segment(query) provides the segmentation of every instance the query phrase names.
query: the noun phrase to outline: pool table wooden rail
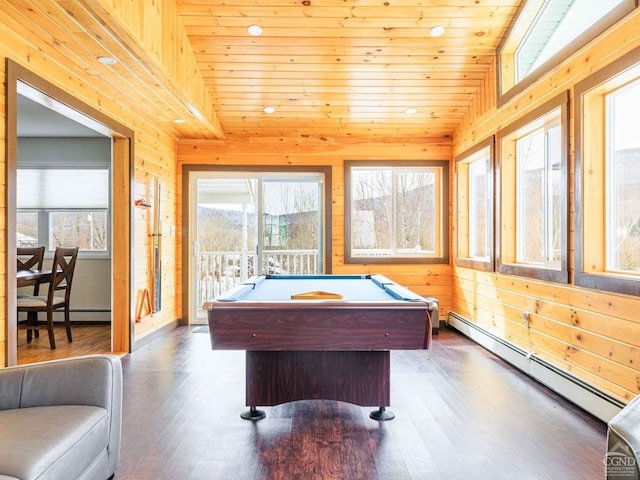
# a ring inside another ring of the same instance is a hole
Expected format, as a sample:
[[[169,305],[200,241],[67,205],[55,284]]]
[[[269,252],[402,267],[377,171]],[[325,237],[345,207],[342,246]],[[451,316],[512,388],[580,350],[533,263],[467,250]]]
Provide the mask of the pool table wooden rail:
[[[210,333],[213,349],[237,349],[267,351],[286,351],[306,350],[329,351],[360,350],[427,349],[431,330],[426,303],[412,302],[412,307],[399,309],[384,305],[367,303],[343,305],[334,303],[330,306],[312,307],[305,303],[304,308],[291,304],[272,303],[266,310],[264,302],[259,310],[247,305],[236,305],[229,303],[212,304],[210,314]]]

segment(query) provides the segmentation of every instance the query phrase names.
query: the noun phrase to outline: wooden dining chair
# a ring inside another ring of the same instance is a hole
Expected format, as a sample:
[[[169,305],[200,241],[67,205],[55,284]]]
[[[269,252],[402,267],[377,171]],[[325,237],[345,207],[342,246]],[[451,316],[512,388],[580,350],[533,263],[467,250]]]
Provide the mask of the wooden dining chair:
[[[39,247],[17,247],[17,271],[30,270],[42,270],[45,249],[44,245]],[[39,289],[39,282],[34,285],[33,295],[38,295]]]
[[[42,270],[44,258],[45,249],[44,245],[39,247],[17,247],[17,271],[34,270]],[[31,312],[27,314],[27,319],[23,321],[27,329],[27,342],[31,341],[33,328],[28,327],[34,323],[34,318],[37,318],[37,313]],[[33,286],[30,295],[39,295],[39,289],[41,282],[36,282]],[[23,293],[18,294],[18,297],[26,295],[23,290]],[[37,332],[35,336],[39,336]],[[17,324],[20,326],[21,322]]]
[[[22,312],[33,313],[32,325],[27,326],[37,331],[39,324],[37,314],[44,311],[47,316],[46,323],[51,349],[56,349],[53,328],[53,312],[64,308],[65,325],[68,342],[72,342],[72,338],[69,313],[71,288],[79,247],[57,247],[54,254],[51,276],[47,295],[19,296],[17,300],[17,311]]]

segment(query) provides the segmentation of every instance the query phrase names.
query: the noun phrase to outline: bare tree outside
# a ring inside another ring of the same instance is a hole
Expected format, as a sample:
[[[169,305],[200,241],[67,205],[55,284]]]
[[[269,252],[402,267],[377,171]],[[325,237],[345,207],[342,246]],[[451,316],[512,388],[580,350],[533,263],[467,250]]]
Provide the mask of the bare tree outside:
[[[38,219],[38,211],[24,211],[18,210],[16,217],[17,245],[19,247],[37,247],[39,244]]]
[[[354,249],[377,249],[384,245],[388,247],[391,243],[392,225],[391,182],[391,169],[367,169],[353,168],[352,173],[352,183],[353,199],[352,213],[353,217],[352,224],[352,240]]]
[[[319,250],[320,244],[320,195],[317,181],[308,182],[292,179],[291,181],[273,180],[265,181],[263,188],[264,219],[263,226],[264,250],[264,271],[287,272],[296,270],[295,266],[289,263],[296,257],[284,256],[278,261],[267,253],[271,250],[287,250],[291,251],[308,250]]]
[[[50,251],[60,246],[77,246],[84,251],[107,251],[108,245],[108,212],[104,210],[91,211],[79,210],[44,210],[40,211],[18,211],[17,218],[17,246],[36,246],[42,243],[38,229],[39,216],[44,215],[49,228],[49,238],[44,241]]]
[[[202,205],[198,207],[198,222],[197,241],[199,242],[201,250],[210,251],[234,251],[241,250],[242,244],[242,211],[234,209],[229,210],[223,205],[210,205],[204,206]],[[254,244],[253,233],[248,233],[249,237],[247,243]],[[253,212],[248,218],[255,219]]]
[[[490,231],[488,227],[489,213],[492,206],[492,198],[489,197],[489,183],[491,180],[489,173],[489,155],[487,151],[480,159],[474,161],[469,164],[469,236],[470,240],[469,249],[469,256],[473,258],[487,258],[490,256],[489,247],[491,243],[488,237]]]
[[[435,250],[436,216],[435,210],[436,206],[434,197],[435,173],[431,172],[409,171],[401,171],[396,174],[397,189],[397,206],[396,210],[397,218],[397,248],[404,250],[410,250],[421,251],[426,250],[431,251]]]
[[[607,209],[609,216],[607,227],[607,268],[611,270],[636,273],[640,271],[640,145],[635,118],[640,110],[640,81],[614,93],[608,100],[607,123],[611,125],[608,138],[609,150],[607,161],[608,182],[607,187]]]
[[[517,241],[517,262],[545,264],[545,221],[544,166],[545,162],[544,135],[543,130],[539,129],[517,141],[517,151],[516,160],[518,164],[517,171],[517,226],[518,234]]]
[[[30,246],[45,245],[48,250],[53,250],[57,247],[66,247],[77,246],[82,251],[107,252],[109,245],[109,168],[35,168],[17,168],[16,215],[17,246]]]
[[[516,204],[517,208],[517,262],[536,264],[556,268],[560,266],[560,261],[562,226],[562,200],[561,193],[563,189],[560,167],[561,163],[561,125],[551,123],[551,127],[547,124],[516,140],[517,182]]]
[[[232,177],[198,179],[198,193],[196,270],[200,284],[198,291],[202,299],[213,297],[233,287],[241,279],[257,274],[304,273],[318,273],[321,244],[321,184],[318,178],[301,179],[292,174],[291,179],[271,178],[266,174],[264,178]],[[255,265],[257,249],[261,245],[262,266]],[[257,191],[261,192],[262,205],[257,204]],[[257,232],[259,224],[263,231]]]
[[[50,243],[50,249],[60,246],[78,246],[80,250],[95,251],[107,251],[107,211],[56,211],[49,213],[51,242]]]
[[[611,248],[610,269],[615,270],[634,272],[640,272],[640,204],[638,200],[640,196],[640,149],[631,149],[616,152],[616,160],[614,168],[615,182],[617,187],[614,191],[611,199],[613,203],[611,210],[612,214]]]

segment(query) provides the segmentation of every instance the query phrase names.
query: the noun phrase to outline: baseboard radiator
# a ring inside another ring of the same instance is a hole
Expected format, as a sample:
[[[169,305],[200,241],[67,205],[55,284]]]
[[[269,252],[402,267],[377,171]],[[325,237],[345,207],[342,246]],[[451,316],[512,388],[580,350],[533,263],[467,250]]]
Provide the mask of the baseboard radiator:
[[[571,373],[558,367],[530,352],[510,342],[491,333],[458,314],[450,312],[447,317],[447,324],[459,331],[477,343],[567,399],[591,414],[607,423],[625,406],[623,402],[582,380]]]

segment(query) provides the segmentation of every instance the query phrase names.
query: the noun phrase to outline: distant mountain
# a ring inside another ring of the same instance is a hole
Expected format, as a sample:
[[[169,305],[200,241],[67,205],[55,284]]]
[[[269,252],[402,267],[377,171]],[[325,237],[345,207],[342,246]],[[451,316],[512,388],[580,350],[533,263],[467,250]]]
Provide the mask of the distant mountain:
[[[243,222],[243,212],[237,210],[213,208],[198,206],[198,221],[205,221],[211,219],[223,219],[230,224],[239,228],[242,228]],[[252,212],[247,215],[248,224],[252,224],[255,220],[255,216]]]

